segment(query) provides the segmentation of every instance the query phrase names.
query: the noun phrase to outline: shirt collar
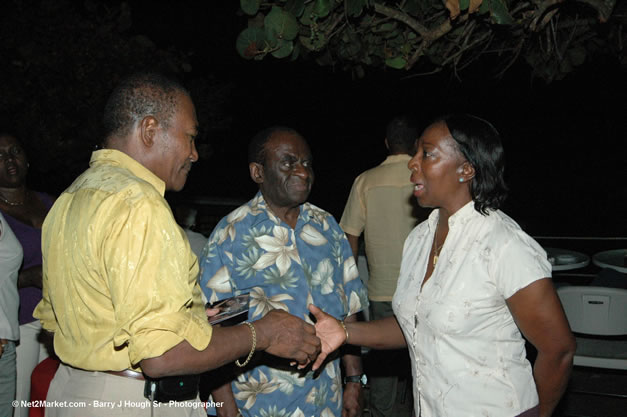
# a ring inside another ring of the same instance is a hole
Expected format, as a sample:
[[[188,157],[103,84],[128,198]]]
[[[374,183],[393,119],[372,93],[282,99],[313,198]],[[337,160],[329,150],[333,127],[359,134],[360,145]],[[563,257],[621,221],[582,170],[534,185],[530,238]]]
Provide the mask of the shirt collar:
[[[475,210],[474,205],[474,201],[470,200],[472,201],[469,202],[449,217],[448,221],[449,225],[449,228],[453,228],[458,224],[464,224],[474,218],[478,215],[481,216],[481,214]],[[439,209],[433,210],[428,219],[429,228],[434,229],[438,222],[439,218]]]
[[[281,221],[278,216],[274,215],[266,203],[262,193],[259,190],[251,202],[251,205],[254,210],[255,206],[257,209],[262,210],[266,213],[267,217],[276,222],[280,223]],[[301,221],[305,223],[309,222],[312,218],[316,218],[317,214],[316,210],[314,210],[314,206],[307,202],[305,202],[299,206],[299,214],[297,224]]]
[[[388,155],[387,158],[380,164],[383,165],[401,162],[408,162],[411,158],[411,156],[407,154],[396,154],[392,155]]]
[[[130,156],[120,151],[113,149],[104,149],[93,152],[90,161],[90,166],[93,166],[105,163],[111,165],[118,166],[129,171],[134,175],[143,180],[149,183],[163,196],[165,192],[165,182],[158,177],[148,169]]]

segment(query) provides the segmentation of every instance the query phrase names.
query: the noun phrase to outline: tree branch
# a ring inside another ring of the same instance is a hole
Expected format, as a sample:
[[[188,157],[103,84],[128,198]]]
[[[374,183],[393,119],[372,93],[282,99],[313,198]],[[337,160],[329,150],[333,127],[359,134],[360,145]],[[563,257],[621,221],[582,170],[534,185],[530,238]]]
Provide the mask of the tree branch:
[[[419,22],[410,16],[409,16],[400,10],[395,9],[376,3],[374,5],[376,12],[404,23],[424,38],[428,38],[430,34],[428,29]]]

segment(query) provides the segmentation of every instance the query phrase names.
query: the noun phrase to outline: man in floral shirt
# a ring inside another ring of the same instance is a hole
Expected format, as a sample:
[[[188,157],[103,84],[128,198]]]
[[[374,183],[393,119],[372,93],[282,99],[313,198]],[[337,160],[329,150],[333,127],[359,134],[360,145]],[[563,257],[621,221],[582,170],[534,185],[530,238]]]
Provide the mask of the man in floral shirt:
[[[247,317],[252,320],[263,316],[272,309],[282,309],[311,323],[307,307],[311,302],[338,319],[355,320],[354,314],[367,307],[367,294],[360,279],[351,249],[341,228],[329,213],[307,202],[314,178],[311,153],[305,139],[294,130],[283,127],[274,127],[261,132],[254,137],[249,148],[249,167],[251,177],[260,190],[254,198],[222,219],[210,237],[201,261],[201,286],[210,302],[245,293],[250,293],[250,309]],[[225,401],[225,406],[217,410],[219,416],[237,416],[238,412],[245,416],[282,417],[333,417],[361,415],[361,386],[359,382],[347,382],[343,392],[339,359],[334,359],[314,373],[308,367],[300,371],[285,360],[262,353],[255,356],[249,365],[231,384],[226,384],[213,392],[214,401]],[[362,372],[359,350],[353,350],[341,356],[346,376],[359,376]]]

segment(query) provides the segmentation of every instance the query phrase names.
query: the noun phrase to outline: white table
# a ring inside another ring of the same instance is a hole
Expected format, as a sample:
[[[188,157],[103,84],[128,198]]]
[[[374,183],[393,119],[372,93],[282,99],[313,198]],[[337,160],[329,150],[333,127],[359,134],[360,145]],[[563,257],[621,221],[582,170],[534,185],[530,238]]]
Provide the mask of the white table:
[[[602,268],[609,268],[613,269],[622,273],[627,273],[627,267],[625,264],[625,257],[627,254],[627,249],[615,249],[596,253],[593,257],[593,263],[598,266]]]
[[[551,248],[547,247],[543,249],[547,252],[547,256],[552,265],[552,271],[564,271],[582,268],[588,265],[590,261],[590,257],[582,253],[566,249],[558,248]]]

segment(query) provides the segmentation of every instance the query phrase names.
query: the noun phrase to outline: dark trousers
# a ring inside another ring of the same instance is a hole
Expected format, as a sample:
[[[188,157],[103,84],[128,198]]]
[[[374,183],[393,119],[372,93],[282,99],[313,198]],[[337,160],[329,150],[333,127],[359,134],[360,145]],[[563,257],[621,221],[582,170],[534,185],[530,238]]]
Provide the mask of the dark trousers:
[[[411,369],[409,355],[407,349],[381,351],[370,350],[366,359],[366,363],[370,389],[369,404],[371,417],[411,417],[413,409],[413,401]],[[391,316],[393,312],[391,302],[384,302],[370,301],[370,321]]]

